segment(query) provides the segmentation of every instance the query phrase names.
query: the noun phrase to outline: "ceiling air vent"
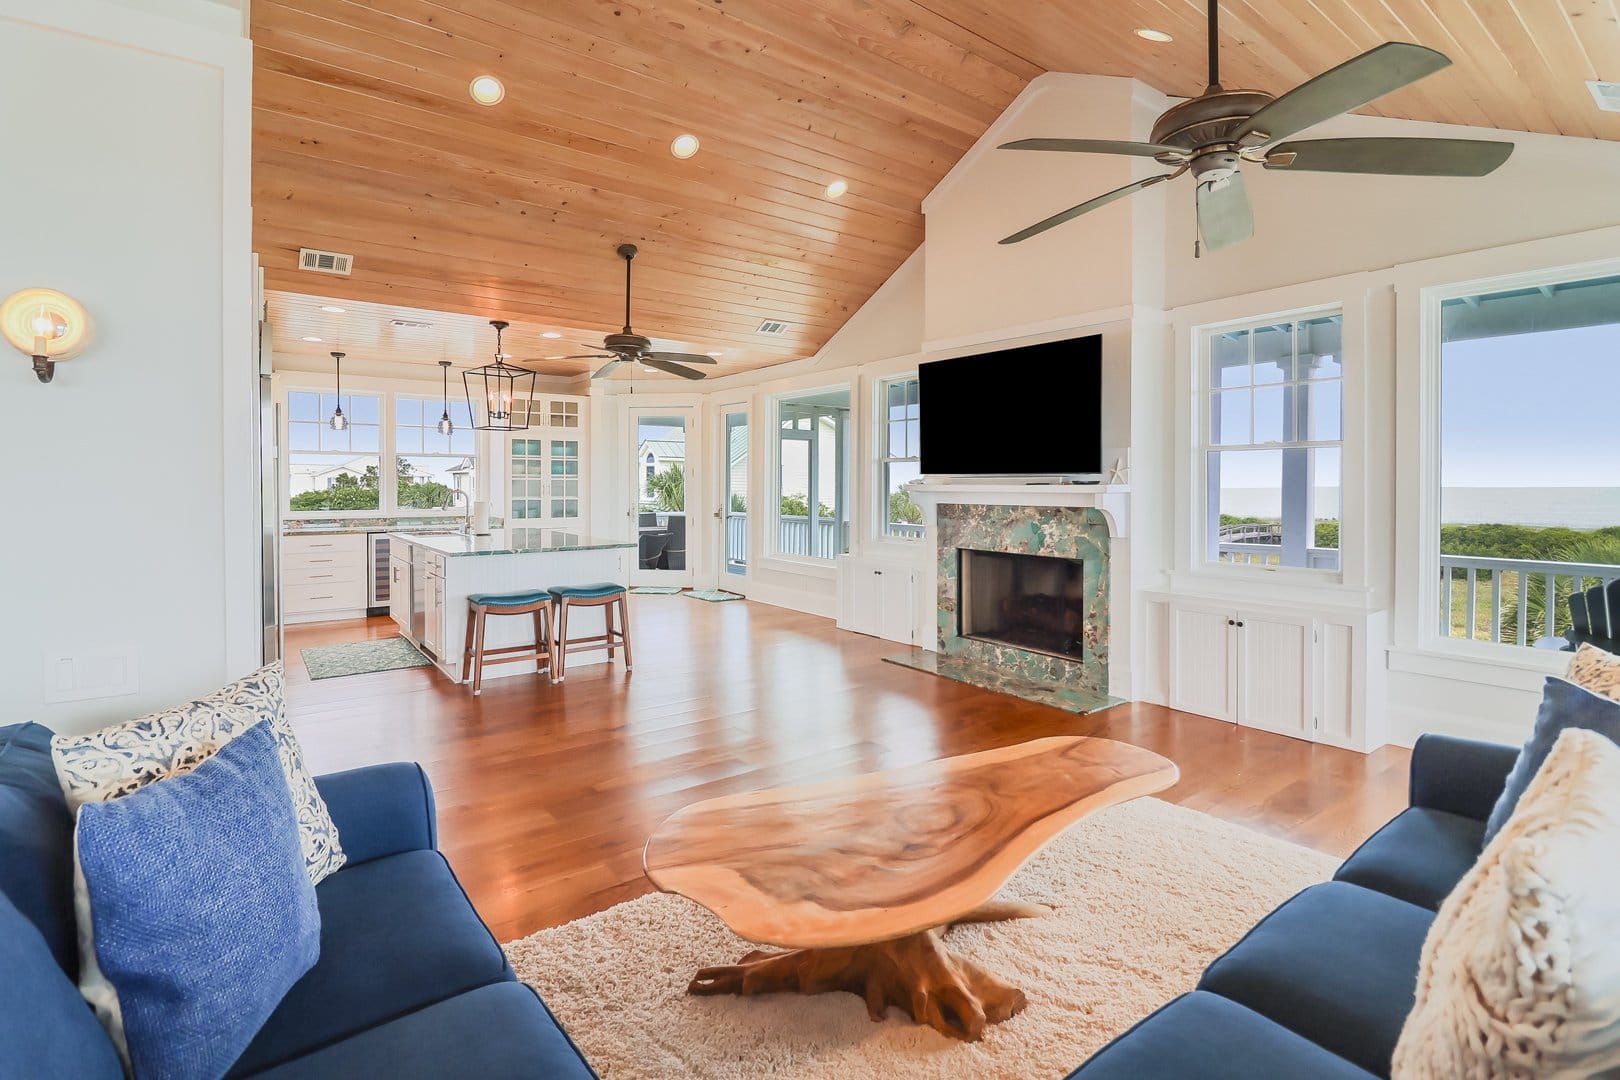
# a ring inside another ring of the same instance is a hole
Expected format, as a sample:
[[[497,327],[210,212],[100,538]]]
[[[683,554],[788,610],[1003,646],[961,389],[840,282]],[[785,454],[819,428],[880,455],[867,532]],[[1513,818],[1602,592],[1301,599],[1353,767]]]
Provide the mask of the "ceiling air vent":
[[[434,324],[427,322],[403,319],[394,319],[389,322],[392,327],[402,329],[431,329]]]
[[[1620,112],[1620,83],[1591,80],[1587,84],[1599,109],[1608,112]]]
[[[755,333],[766,336],[781,336],[787,333],[790,325],[785,321],[768,319],[761,322]]]
[[[299,265],[301,270],[344,276],[350,276],[353,260],[353,255],[313,249],[301,248],[299,254]]]

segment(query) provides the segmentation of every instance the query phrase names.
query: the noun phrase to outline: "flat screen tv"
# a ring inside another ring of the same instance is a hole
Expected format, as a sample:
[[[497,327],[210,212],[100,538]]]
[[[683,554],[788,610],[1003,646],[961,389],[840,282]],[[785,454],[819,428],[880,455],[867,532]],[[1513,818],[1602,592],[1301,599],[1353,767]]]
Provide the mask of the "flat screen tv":
[[[926,475],[1093,475],[1102,472],[1101,419],[1101,337],[1094,335],[924,363],[919,374],[920,469]]]

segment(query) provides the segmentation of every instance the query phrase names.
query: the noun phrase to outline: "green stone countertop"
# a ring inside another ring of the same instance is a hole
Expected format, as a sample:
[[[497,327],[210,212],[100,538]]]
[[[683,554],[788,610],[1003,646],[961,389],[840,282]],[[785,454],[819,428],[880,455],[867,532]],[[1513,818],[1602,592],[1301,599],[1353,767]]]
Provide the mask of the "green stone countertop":
[[[582,533],[551,529],[514,528],[493,530],[487,536],[458,535],[427,535],[404,533],[390,533],[390,538],[415,545],[450,557],[497,555],[515,555],[593,550],[632,549],[638,545],[633,541],[614,540],[590,536]]]

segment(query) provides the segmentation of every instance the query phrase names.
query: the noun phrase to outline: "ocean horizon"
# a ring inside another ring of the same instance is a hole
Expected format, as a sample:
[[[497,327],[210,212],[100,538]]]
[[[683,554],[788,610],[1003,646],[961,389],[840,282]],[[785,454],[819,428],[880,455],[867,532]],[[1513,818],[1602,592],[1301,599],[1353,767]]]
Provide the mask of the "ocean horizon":
[[[1443,488],[1441,523],[1458,525],[1499,524],[1539,527],[1564,527],[1581,530],[1620,526],[1620,487],[1493,487],[1460,486]],[[1238,489],[1222,491],[1222,512],[1237,516],[1280,517],[1279,495],[1275,489]],[[1338,506],[1337,489],[1320,489],[1317,496],[1318,518],[1335,517],[1327,508]]]

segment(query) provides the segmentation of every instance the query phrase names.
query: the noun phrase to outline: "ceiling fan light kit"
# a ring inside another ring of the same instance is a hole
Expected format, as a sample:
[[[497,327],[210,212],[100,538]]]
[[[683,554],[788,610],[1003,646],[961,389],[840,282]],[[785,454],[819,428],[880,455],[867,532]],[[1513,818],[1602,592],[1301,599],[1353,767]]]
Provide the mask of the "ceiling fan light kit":
[[[1247,162],[1267,169],[1373,175],[1476,177],[1490,173],[1510,157],[1514,144],[1500,141],[1416,138],[1352,138],[1287,141],[1298,132],[1358,108],[1451,65],[1446,55],[1419,45],[1396,42],[1382,44],[1277,97],[1258,90],[1228,90],[1219,83],[1218,0],[1208,6],[1208,85],[1201,95],[1174,105],[1156,120],[1147,142],[1074,139],[1028,138],[1004,144],[999,148],[1028,151],[1107,154],[1151,158],[1173,169],[1093,198],[1004,238],[1001,244],[1016,244],[1126,196],[1190,172],[1195,180],[1198,235],[1195,258],[1204,246],[1216,251],[1253,236],[1253,213],[1239,167]]]

